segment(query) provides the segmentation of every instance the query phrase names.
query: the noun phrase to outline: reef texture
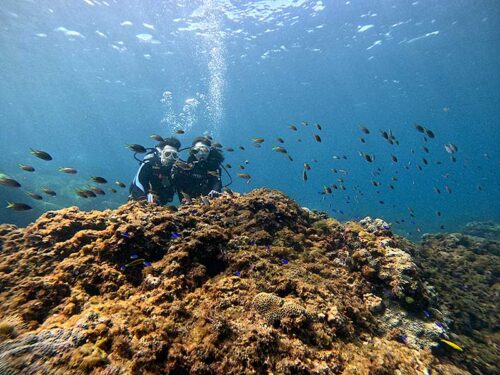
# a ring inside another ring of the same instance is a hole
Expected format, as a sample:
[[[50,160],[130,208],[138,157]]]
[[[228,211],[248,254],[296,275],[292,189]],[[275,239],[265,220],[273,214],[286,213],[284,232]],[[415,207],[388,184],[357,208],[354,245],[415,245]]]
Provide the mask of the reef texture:
[[[83,212],[76,207],[46,213],[25,229],[0,224],[0,374],[246,374],[438,374],[499,373],[494,361],[498,358],[498,282],[498,261],[493,248],[499,245],[489,240],[472,251],[469,243],[449,241],[450,236],[427,236],[422,249],[393,233],[383,220],[367,218],[360,222],[341,223],[301,207],[279,192],[261,188],[246,195],[225,193],[208,204],[198,201],[176,208],[152,206],[144,202],[130,202],[115,210]],[[462,353],[439,340],[450,340],[464,347]]]

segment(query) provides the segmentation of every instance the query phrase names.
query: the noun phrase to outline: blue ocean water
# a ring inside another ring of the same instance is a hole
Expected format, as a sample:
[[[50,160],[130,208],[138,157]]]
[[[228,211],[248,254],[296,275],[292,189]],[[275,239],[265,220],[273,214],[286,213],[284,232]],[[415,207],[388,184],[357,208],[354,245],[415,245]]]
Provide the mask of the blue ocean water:
[[[281,190],[306,207],[325,211],[342,221],[376,215],[392,223],[396,232],[416,238],[423,232],[455,231],[471,220],[500,220],[499,187],[500,48],[500,6],[496,0],[340,1],[277,0],[257,1],[205,0],[195,1],[109,0],[5,0],[0,3],[0,172],[22,183],[21,189],[0,186],[0,222],[26,225],[45,211],[75,205],[85,210],[117,207],[127,200],[127,188],[90,200],[77,197],[74,189],[91,185],[90,176],[102,176],[129,184],[139,166],[125,146],[131,142],[153,147],[149,134],[171,135],[178,128],[187,132],[177,137],[188,147],[195,136],[207,133],[235,152],[225,152],[234,191],[245,192],[264,186]],[[36,202],[24,194],[26,190],[40,193],[42,186],[54,189],[59,195]],[[29,203],[34,209],[23,213],[6,209],[6,201]],[[48,151],[55,159],[49,163],[30,155],[30,148]],[[414,127],[415,122],[435,132],[435,139],[426,139]],[[390,145],[381,135],[380,130],[391,131],[400,145]],[[458,147],[455,163],[443,146],[449,142]],[[58,167],[75,167],[80,173],[71,176],[58,172]],[[271,149],[275,146],[284,146],[293,160]],[[20,170],[17,163],[34,165],[35,173]],[[330,183],[346,189],[322,194]],[[251,143],[254,136],[266,139],[259,149]],[[311,166],[307,181],[302,180],[305,161]],[[243,172],[253,176],[248,183],[236,175]],[[370,164],[358,152],[375,155]],[[360,125],[370,129],[368,136],[360,131]],[[294,123],[297,133],[288,128]]]

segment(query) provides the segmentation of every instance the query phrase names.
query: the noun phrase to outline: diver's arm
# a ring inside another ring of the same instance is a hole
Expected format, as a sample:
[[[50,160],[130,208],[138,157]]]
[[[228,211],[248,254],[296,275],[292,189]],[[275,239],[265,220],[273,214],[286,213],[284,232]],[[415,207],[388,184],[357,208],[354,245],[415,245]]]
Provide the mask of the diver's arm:
[[[138,200],[144,200],[148,199],[149,190],[152,173],[152,169],[150,163],[143,163],[139,168],[130,188],[130,195],[131,199]]]

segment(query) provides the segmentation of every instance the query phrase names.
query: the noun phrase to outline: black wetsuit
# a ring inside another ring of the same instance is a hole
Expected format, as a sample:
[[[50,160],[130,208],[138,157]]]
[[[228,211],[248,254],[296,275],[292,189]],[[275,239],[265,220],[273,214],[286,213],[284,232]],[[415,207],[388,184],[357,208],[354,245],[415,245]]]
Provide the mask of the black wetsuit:
[[[129,199],[136,200],[145,200],[152,201],[153,197],[156,196],[156,203],[163,205],[172,202],[175,191],[174,184],[171,176],[172,168],[171,166],[164,166],[161,164],[159,156],[156,153],[145,158],[145,159],[139,168],[135,177],[130,186],[129,193]]]
[[[192,169],[184,169],[174,165],[172,172],[172,177],[177,190],[179,193],[179,199],[182,200],[181,192],[185,193],[191,197],[197,197],[203,195],[207,195],[213,190],[219,192],[222,190],[221,171],[220,161],[224,158],[219,153],[215,154],[211,152],[206,160],[199,161],[192,155],[188,158],[187,163],[191,165]],[[214,172],[211,174],[208,172]]]

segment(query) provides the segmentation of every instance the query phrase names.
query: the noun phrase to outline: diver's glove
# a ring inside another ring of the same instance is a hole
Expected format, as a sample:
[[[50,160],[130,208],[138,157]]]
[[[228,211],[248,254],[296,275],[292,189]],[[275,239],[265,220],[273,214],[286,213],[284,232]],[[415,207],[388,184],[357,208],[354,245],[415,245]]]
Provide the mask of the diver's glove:
[[[218,197],[222,194],[221,193],[215,190],[211,190],[208,194],[209,197],[212,198]]]

